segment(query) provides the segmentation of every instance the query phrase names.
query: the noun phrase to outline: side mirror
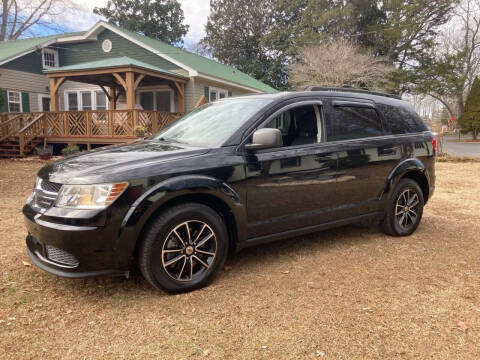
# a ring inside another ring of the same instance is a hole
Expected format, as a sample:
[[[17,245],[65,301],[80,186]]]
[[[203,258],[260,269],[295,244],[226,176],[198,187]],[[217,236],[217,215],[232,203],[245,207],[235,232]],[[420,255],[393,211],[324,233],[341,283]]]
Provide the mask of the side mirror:
[[[245,145],[245,149],[250,150],[256,150],[270,148],[282,147],[283,143],[281,131],[279,129],[271,128],[264,128],[254,131],[252,139],[252,143]]]

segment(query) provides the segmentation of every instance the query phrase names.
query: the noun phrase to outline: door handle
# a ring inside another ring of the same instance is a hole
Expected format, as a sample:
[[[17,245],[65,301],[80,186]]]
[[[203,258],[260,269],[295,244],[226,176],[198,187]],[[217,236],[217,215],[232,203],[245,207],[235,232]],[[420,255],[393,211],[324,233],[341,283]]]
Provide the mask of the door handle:
[[[321,156],[317,157],[317,160],[324,161],[335,160],[337,159],[333,156],[331,155],[327,155],[325,156]]]
[[[389,154],[395,154],[396,152],[396,148],[392,147],[390,148],[380,148],[381,155],[382,154],[386,155]]]

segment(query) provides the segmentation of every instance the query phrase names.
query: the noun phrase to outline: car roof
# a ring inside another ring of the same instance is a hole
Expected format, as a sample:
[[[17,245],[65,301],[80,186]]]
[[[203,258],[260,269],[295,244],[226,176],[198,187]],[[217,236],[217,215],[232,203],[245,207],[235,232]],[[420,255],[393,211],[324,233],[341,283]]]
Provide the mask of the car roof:
[[[299,97],[319,96],[322,97],[336,97],[343,98],[360,99],[372,101],[378,103],[395,106],[410,106],[409,102],[402,99],[394,95],[363,91],[350,91],[342,89],[327,89],[325,90],[310,90],[302,91],[282,92],[271,94],[254,94],[235,97],[236,99],[241,98],[247,98],[251,99],[255,98],[262,99],[270,99],[279,101]],[[222,100],[228,100],[227,98]]]

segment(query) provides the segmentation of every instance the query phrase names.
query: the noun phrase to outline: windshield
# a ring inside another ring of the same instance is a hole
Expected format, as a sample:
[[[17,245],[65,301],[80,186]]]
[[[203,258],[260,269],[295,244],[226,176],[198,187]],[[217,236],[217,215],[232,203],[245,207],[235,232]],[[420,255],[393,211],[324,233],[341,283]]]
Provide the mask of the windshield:
[[[196,109],[185,115],[158,133],[154,138],[161,140],[178,142],[196,146],[201,146],[216,147],[221,145],[241,127],[252,115],[273,100],[266,98],[234,98],[206,104]]]

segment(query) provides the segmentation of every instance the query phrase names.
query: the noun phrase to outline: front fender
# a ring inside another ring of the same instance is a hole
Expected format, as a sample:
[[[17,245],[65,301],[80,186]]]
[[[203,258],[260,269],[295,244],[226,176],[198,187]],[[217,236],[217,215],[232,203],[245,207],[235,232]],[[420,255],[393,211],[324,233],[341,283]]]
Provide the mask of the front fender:
[[[124,218],[121,225],[120,234],[126,231],[130,233],[134,231],[136,237],[140,236],[140,231],[151,216],[162,206],[169,201],[178,197],[191,194],[198,194],[211,195],[222,201],[228,206],[236,221],[238,233],[237,236],[239,241],[244,240],[245,235],[246,212],[244,204],[241,203],[240,198],[236,191],[223,181],[212,177],[200,175],[186,175],[172,178],[163,181],[150,188],[144,193],[132,204]]]

